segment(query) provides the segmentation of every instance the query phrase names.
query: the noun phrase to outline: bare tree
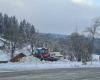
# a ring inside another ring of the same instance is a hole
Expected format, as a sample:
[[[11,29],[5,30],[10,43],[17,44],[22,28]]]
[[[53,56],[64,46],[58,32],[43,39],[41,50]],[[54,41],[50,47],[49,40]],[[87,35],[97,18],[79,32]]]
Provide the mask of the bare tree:
[[[88,38],[87,39],[84,35],[80,35],[79,33],[72,33],[71,38],[70,36],[69,49],[71,53],[70,56],[70,60],[82,61],[85,65],[86,63],[86,62],[90,60],[90,56],[89,58],[90,54],[89,55],[91,48],[91,44]],[[73,58],[75,59],[72,59]]]
[[[73,56],[74,59],[75,57],[77,61],[81,61],[81,51],[80,53],[81,50],[82,38],[80,34],[75,32],[74,34],[73,32],[70,38],[69,46],[70,52],[71,50],[73,54],[70,56]]]
[[[93,26],[92,27],[88,27],[86,30],[87,33],[88,31],[90,38],[91,44],[91,48],[90,52],[91,56],[91,63],[92,61],[92,55],[94,51],[94,49],[95,37],[96,37],[98,33],[98,29],[100,26],[100,18],[97,18],[94,22]]]

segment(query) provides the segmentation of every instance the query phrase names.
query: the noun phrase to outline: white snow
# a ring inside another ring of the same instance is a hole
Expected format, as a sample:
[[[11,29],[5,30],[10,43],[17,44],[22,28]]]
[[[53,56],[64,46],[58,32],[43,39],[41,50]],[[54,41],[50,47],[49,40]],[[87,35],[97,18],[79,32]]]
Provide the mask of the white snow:
[[[93,61],[99,61],[100,55],[94,54],[92,56]]]
[[[26,63],[31,62],[39,62],[37,63],[41,62],[40,59],[37,58],[32,56],[26,56],[28,57],[24,57],[19,61],[22,62]]]
[[[0,41],[0,45],[1,47],[5,44],[4,43]]]
[[[10,43],[10,41],[5,39],[0,36],[0,40],[4,42]]]
[[[100,62],[93,62],[91,65],[91,61],[90,63],[89,61],[87,65],[82,65],[82,63],[80,62],[47,62],[35,63],[31,62],[29,63],[14,63],[0,64],[0,71],[6,70],[9,71],[18,71],[31,70],[35,70],[46,69],[50,69],[63,68],[83,68],[88,67],[86,68],[96,67],[100,67]]]
[[[10,57],[7,53],[1,50],[0,51],[0,61],[9,61]]]
[[[20,53],[22,53],[28,56],[31,54],[31,50],[30,45],[27,46],[21,49],[19,49],[15,51],[15,55],[16,55]]]
[[[93,55],[93,61],[91,65],[91,62],[88,62],[87,65],[83,65],[82,62],[72,62],[66,59],[64,61],[64,59],[54,62],[46,61],[42,61],[42,63],[39,59],[32,56],[28,56],[21,59],[20,62],[16,63],[11,63],[9,62],[9,63],[1,64],[0,65],[0,72],[11,71],[17,71],[32,70],[36,70],[45,69],[49,69],[64,68],[84,68],[88,67],[86,68],[96,67],[100,67],[99,55]],[[10,58],[8,54],[5,52],[0,50],[0,61],[7,61],[8,60],[9,61]],[[28,51],[28,47],[27,47],[23,48],[23,49],[19,51],[17,49],[16,53],[20,53],[18,52],[23,51],[25,54],[25,51],[27,55],[31,52]]]

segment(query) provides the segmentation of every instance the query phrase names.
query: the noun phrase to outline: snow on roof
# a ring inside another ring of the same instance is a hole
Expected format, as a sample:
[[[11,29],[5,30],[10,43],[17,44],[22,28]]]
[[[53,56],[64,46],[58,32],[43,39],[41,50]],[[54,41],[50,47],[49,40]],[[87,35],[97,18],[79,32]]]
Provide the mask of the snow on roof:
[[[31,50],[30,45],[26,46],[24,48],[16,50],[15,53],[15,55],[17,55],[21,53],[25,54],[27,56],[31,54]]]
[[[27,50],[23,49],[15,51],[15,55],[17,55],[21,53],[25,54],[27,56],[31,54],[31,52]]]
[[[11,42],[5,39],[0,37],[0,41],[6,42],[9,43]]]

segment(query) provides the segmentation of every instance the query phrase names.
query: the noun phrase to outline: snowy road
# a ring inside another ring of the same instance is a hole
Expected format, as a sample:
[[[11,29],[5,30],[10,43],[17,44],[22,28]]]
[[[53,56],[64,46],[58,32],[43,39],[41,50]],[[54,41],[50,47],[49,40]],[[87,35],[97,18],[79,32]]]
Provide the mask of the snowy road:
[[[34,71],[36,70],[32,71],[28,71],[16,72],[10,72],[4,73],[6,72],[0,73],[0,80],[100,80],[100,68],[96,68],[92,69],[85,68],[83,69],[62,69],[48,70],[40,70],[36,71],[38,70]]]

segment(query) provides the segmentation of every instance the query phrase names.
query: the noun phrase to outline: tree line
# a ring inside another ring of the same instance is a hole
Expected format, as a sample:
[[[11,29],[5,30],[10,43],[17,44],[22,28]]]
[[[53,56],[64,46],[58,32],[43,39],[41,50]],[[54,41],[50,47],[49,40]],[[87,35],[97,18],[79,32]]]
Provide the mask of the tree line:
[[[36,34],[36,30],[34,26],[34,25],[31,24],[25,20],[25,19],[19,22],[18,21],[15,16],[11,16],[10,18],[7,14],[2,15],[4,14],[0,13],[0,36],[9,41],[10,43],[11,54],[11,58],[15,57],[14,56],[15,49],[17,46],[21,46],[25,43],[29,43],[31,45],[32,49],[32,54],[33,52],[33,41],[35,40],[33,40]]]

